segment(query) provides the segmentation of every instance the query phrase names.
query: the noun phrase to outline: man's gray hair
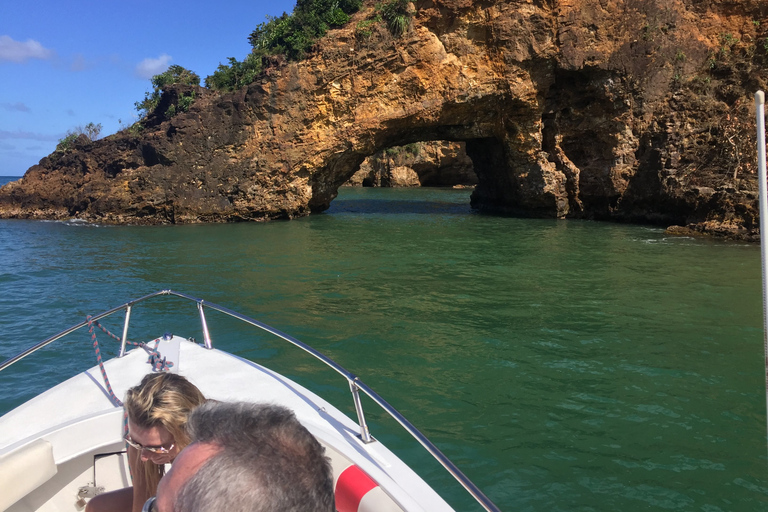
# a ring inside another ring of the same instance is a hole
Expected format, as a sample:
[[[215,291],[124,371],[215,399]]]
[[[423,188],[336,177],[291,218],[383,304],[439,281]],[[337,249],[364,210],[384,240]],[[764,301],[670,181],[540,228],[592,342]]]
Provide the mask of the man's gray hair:
[[[324,449],[317,440],[297,419],[292,411],[282,406],[250,403],[230,403],[209,401],[193,411],[189,417],[187,427],[193,442],[212,443],[221,446],[221,451],[209,459],[179,490],[174,509],[186,512],[211,512],[216,510],[235,512],[335,512],[332,472],[329,459],[324,455]]]

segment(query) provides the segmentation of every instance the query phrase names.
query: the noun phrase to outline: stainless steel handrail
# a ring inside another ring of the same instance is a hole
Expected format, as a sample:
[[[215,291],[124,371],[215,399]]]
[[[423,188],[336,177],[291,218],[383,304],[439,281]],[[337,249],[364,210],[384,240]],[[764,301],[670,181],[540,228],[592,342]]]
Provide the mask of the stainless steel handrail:
[[[125,309],[125,317],[124,321],[123,334],[121,338],[121,346],[120,351],[118,357],[123,357],[125,354],[127,341],[128,331],[130,321],[130,317],[132,309],[132,305],[128,304]]]
[[[369,433],[358,391],[362,391],[392,417],[438,461],[465,489],[485,510],[492,512],[500,512],[499,508],[454,464],[425,436],[400,413],[356,376],[331,359],[299,340],[259,321],[219,305],[179,292],[166,289],[139,298],[89,318],[93,322],[122,310],[126,311],[122,342],[119,358],[125,354],[125,344],[132,307],[139,302],[161,295],[170,295],[194,301],[197,305],[204,335],[204,346],[211,350],[212,345],[203,306],[215,310],[261,329],[294,345],[308,353],[344,377],[348,382],[353,398],[362,440],[367,443],[375,441]],[[0,371],[29,355],[63,337],[89,324],[87,320],[62,331],[0,364]]]
[[[87,320],[67,329],[55,335],[50,337],[22,352],[4,361],[0,366],[0,371],[42,348],[67,335],[83,327],[88,325],[89,321]],[[122,305],[96,315],[90,317],[91,321],[96,321],[111,315],[121,310],[129,308],[134,304],[156,296],[170,293],[170,290],[163,290],[150,294]],[[127,332],[126,328],[123,332]]]

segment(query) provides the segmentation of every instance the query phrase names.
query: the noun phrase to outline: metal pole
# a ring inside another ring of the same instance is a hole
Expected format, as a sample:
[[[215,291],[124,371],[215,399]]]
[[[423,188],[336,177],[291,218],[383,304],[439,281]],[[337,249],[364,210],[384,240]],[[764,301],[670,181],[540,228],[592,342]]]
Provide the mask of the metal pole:
[[[125,354],[125,349],[127,341],[128,329],[129,325],[132,306],[130,304],[126,307],[126,311],[123,332],[121,340],[121,346],[118,358],[119,357],[123,357]]]
[[[766,271],[768,267],[768,229],[768,199],[766,178],[766,153],[765,130],[765,96],[763,91],[758,91],[755,95],[757,134],[759,197],[760,229],[761,248],[763,311],[765,369],[766,389],[766,407],[768,412],[768,293],[766,278]],[[766,427],[768,432],[768,413]]]
[[[359,388],[357,385],[356,380],[348,382],[352,393],[355,407],[358,418],[358,422],[362,441],[367,444],[373,442],[366,422],[362,405],[359,394]]]
[[[207,349],[212,349],[212,343],[208,328],[206,319],[203,307],[203,302],[202,300],[198,302],[198,308],[202,326],[204,339],[204,344]]]

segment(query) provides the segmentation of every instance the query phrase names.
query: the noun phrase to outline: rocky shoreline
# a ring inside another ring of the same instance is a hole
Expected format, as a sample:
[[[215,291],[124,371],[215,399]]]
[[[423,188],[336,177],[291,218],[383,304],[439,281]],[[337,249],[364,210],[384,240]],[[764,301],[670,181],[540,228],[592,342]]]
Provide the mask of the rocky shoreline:
[[[671,226],[669,233],[704,234],[751,241],[758,236],[752,93],[768,86],[768,4],[754,0],[647,0],[570,0],[470,2],[463,0],[417,2],[409,30],[399,38],[377,25],[362,33],[355,28],[371,16],[376,6],[367,3],[344,28],[330,31],[305,61],[289,63],[275,58],[256,82],[235,92],[222,94],[191,86],[169,87],[160,103],[167,105],[194,91],[196,99],[188,111],[167,120],[149,117],[141,130],[127,130],[97,141],[77,140],[68,151],[55,152],[28,170],[22,180],[0,187],[0,218],[79,219],[93,222],[143,224],[244,221],[297,217],[327,209],[340,187],[354,178],[366,158],[394,147],[418,143],[463,145],[477,182],[470,202],[480,211],[516,215],[590,219]],[[389,163],[388,180],[420,185],[453,172],[446,167],[427,180],[427,166],[396,171]]]

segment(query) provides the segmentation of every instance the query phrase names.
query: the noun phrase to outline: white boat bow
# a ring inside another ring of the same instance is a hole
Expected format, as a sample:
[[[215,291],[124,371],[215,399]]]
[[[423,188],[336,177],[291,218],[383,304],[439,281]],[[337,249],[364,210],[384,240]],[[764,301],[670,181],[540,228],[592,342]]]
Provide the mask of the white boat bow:
[[[103,362],[103,371],[98,365],[48,390],[0,417],[0,509],[12,512],[83,510],[86,500],[98,493],[131,485],[123,440],[124,410],[110,394],[110,386],[116,397],[121,397],[147,373],[154,370],[148,356],[154,351],[169,364],[170,370],[185,376],[209,398],[224,401],[268,402],[283,405],[293,410],[300,421],[325,447],[333,468],[338,512],[448,511],[454,509],[405,463],[369,434],[358,392],[363,391],[391,415],[433,455],[475,498],[486,511],[499,509],[425,437],[392,407],[351,373],[305,344],[266,325],[220,306],[172,290],[162,290],[95,316],[90,320],[95,321],[120,311],[126,311],[122,339],[127,337],[132,305],[165,294],[193,301],[197,304],[205,339],[202,345],[178,336],[167,335],[129,351],[123,342],[119,357]],[[258,364],[212,347],[204,312],[210,307],[274,334],[310,353],[345,377],[349,382],[358,418],[357,423],[318,395],[280,374]],[[2,370],[24,357],[74,331],[89,325],[83,322],[52,337],[0,365]]]

